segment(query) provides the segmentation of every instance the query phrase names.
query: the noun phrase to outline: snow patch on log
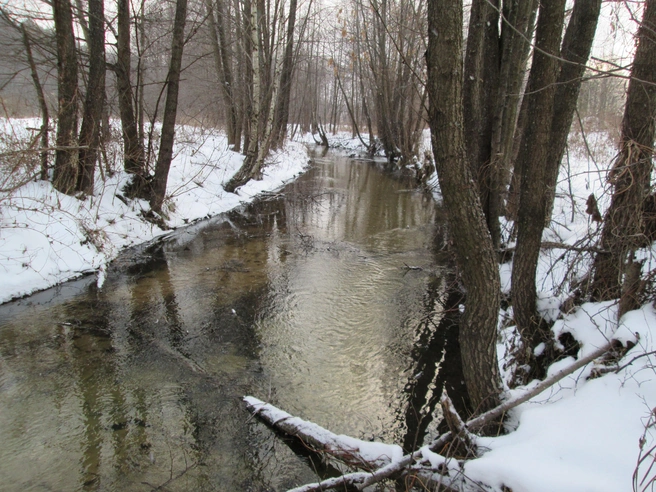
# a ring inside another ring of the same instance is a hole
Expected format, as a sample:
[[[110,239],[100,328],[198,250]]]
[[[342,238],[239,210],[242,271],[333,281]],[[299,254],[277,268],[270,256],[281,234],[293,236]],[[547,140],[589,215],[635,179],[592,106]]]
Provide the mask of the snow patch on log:
[[[251,396],[245,396],[244,400],[252,413],[258,416],[268,424],[300,439],[306,444],[320,452],[324,451],[350,464],[378,468],[402,459],[404,454],[401,446],[365,441],[344,435],[337,435],[318,425],[293,416],[274,406]]]

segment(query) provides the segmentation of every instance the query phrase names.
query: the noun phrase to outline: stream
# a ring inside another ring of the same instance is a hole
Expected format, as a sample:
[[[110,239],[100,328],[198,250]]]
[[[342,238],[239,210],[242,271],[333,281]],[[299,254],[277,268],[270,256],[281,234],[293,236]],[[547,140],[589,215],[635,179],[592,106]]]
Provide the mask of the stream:
[[[456,332],[459,295],[448,288],[454,282],[447,255],[442,251],[444,231],[440,209],[430,195],[416,189],[412,176],[385,171],[385,164],[329,154],[315,157],[309,171],[285,188],[241,209],[173,232],[167,238],[126,252],[112,264],[101,290],[92,275],[0,307],[0,489],[9,491],[84,490],[149,491],[161,486],[168,491],[280,491],[341,472],[335,466],[323,464],[299,444],[272,431],[249,415],[241,398],[249,394],[338,433],[415,448],[425,435],[435,435],[441,389],[445,381],[453,398],[462,393]]]

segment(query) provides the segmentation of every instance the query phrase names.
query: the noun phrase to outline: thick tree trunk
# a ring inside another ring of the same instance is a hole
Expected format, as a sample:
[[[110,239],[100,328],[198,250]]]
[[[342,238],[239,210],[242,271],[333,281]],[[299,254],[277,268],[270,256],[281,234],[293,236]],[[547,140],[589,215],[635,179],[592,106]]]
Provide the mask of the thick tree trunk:
[[[29,36],[24,23],[20,27],[22,35],[23,44],[25,48],[31,75],[40,108],[42,121],[40,132],[41,147],[42,149],[40,157],[41,161],[40,179],[47,180],[48,174],[48,150],[49,142],[49,112],[43,88],[38,75],[36,64],[33,57]]]
[[[518,159],[521,172],[520,206],[518,213],[518,232],[517,247],[514,257],[512,273],[512,301],[515,318],[523,343],[522,352],[518,354],[521,362],[527,362],[530,358],[532,346],[539,331],[540,320],[537,310],[536,272],[545,215],[547,174],[546,169],[554,101],[557,61],[554,57],[559,54],[562,28],[564,20],[565,0],[555,0],[541,3],[538,20],[536,36],[536,46],[526,94],[527,102],[528,119]]]
[[[602,0],[576,0],[567,29],[565,33],[561,50],[561,65],[555,97],[554,112],[551,128],[551,141],[547,158],[547,169],[548,187],[545,222],[545,227],[550,223],[560,165],[567,143],[567,139],[576,107],[586,63],[589,57],[596,29],[601,7]]]
[[[187,0],[176,0],[176,5],[169,70],[167,78],[167,92],[161,134],[159,153],[150,192],[149,200],[152,210],[162,212],[162,205],[166,195],[166,189],[169,171],[173,155],[173,150],[178,101],[179,86],[184,42],[184,31],[187,8]]]
[[[145,167],[143,143],[139,136],[135,114],[133,93],[130,78],[131,65],[130,32],[130,13],[128,0],[118,0],[117,7],[117,61],[114,67],[116,78],[119,108],[124,146],[124,171],[135,175],[135,180],[140,181],[145,175]],[[137,183],[137,187],[141,187],[142,183]]]
[[[83,118],[79,140],[80,145],[79,160],[80,171],[78,177],[77,189],[88,195],[93,194],[95,169],[98,159],[100,140],[100,130],[102,121],[105,92],[105,78],[104,13],[104,5],[103,0],[88,0],[89,10],[89,37],[87,41],[89,50],[89,71]]]
[[[501,241],[499,218],[505,210],[504,203],[510,181],[511,170],[513,163],[513,139],[517,129],[519,108],[522,99],[520,95],[530,49],[530,41],[532,37],[537,9],[537,0],[513,0],[504,2],[504,19],[501,36],[501,63],[491,146],[489,209],[488,224],[495,249],[499,249]]]
[[[78,170],[76,138],[78,89],[78,80],[76,48],[73,27],[72,12],[70,0],[53,0],[53,9],[56,37],[58,77],[58,121],[56,141],[56,148],[53,182],[54,187],[63,193],[70,194],[74,193],[76,187]]]
[[[485,221],[476,187],[466,158],[463,130],[462,82],[462,2],[450,0],[429,0],[428,7],[427,87],[429,100],[429,118],[435,162],[446,209],[458,267],[467,291],[466,305],[460,329],[460,338],[464,376],[470,398],[474,407],[482,411],[497,405],[501,386],[496,354],[497,323],[500,300],[500,284],[496,257]]]
[[[601,240],[602,251],[595,256],[592,294],[595,299],[602,300],[616,299],[623,295],[622,280],[633,263],[632,254],[645,238],[642,233],[643,207],[650,187],[653,149],[656,132],[655,125],[656,109],[656,24],[656,0],[647,0],[642,23],[637,33],[638,43],[633,65],[622,126],[621,148],[620,153],[609,175],[609,180],[614,188],[610,207],[605,214]],[[625,302],[622,310],[638,307]]]

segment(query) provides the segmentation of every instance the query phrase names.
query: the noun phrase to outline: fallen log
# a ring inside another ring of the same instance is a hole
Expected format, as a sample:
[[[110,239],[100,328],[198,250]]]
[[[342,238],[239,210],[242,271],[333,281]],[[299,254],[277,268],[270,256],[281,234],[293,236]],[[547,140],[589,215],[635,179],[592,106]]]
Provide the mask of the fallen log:
[[[292,489],[288,492],[317,492],[332,489],[351,487],[360,490],[387,479],[400,477],[404,473],[415,473],[447,487],[457,489],[465,478],[461,472],[464,462],[438,454],[454,437],[453,432],[446,432],[427,446],[407,455],[402,455],[398,446],[369,442],[335,434],[315,424],[290,415],[274,406],[252,397],[244,397],[248,407],[253,414],[257,415],[270,425],[290,435],[299,437],[303,442],[320,452],[324,452],[354,467],[371,471],[355,472]],[[481,428],[502,416],[511,409],[531,399],[612,349],[613,345],[612,341],[578,360],[571,365],[553,374],[523,394],[508,400],[493,409],[467,421],[464,425],[452,406],[448,411],[456,414],[450,416],[452,424],[460,436],[465,436],[470,442],[475,441],[475,435],[471,434],[473,430]],[[424,464],[429,462],[428,468]]]
[[[377,469],[399,459],[404,455],[401,446],[360,440],[344,435],[338,435],[316,424],[291,415],[270,404],[264,402],[248,395],[244,399],[249,410],[271,426],[299,439],[308,447],[319,453],[325,453],[353,467],[370,471]]]

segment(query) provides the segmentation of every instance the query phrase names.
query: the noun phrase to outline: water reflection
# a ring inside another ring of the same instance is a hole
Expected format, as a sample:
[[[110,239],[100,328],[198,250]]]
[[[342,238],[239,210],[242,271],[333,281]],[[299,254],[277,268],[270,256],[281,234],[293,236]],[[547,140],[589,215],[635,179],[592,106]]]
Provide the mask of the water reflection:
[[[376,164],[350,162],[342,158],[319,158],[314,168],[278,195],[241,211],[175,233],[170,239],[141,249],[116,261],[101,292],[90,282],[76,284],[78,290],[42,303],[26,299],[0,308],[0,475],[7,490],[148,490],[165,484],[166,490],[282,490],[338,471],[323,467],[247,415],[239,398],[249,393],[338,432],[412,446],[416,437],[430,432],[429,420],[454,347],[452,307],[460,301],[449,291],[443,268],[435,263],[436,208],[430,198],[413,190],[411,180],[383,174]],[[407,270],[409,264],[423,270]]]

